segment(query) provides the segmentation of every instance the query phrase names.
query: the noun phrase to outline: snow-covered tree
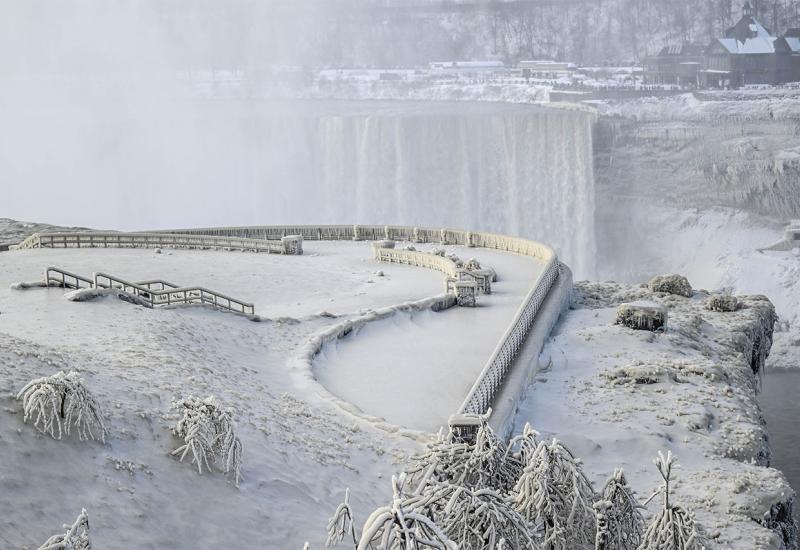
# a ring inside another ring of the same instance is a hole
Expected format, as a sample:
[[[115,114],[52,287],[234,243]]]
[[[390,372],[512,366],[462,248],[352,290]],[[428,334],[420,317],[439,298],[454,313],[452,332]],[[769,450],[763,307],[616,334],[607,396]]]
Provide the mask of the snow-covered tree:
[[[599,501],[594,504],[597,523],[597,531],[595,541],[595,550],[636,550],[641,543],[644,526],[644,521],[640,511],[640,506],[627,482],[622,469],[617,469],[606,483],[601,493]]]
[[[517,459],[520,464],[524,465],[528,463],[538,447],[538,438],[540,434],[528,423],[526,423],[521,434],[512,438],[509,443],[508,448],[508,452],[513,453],[513,456]]]
[[[580,461],[558,440],[554,439],[549,443],[541,442],[527,462],[514,490],[514,502],[516,510],[528,521],[533,523],[544,535],[544,547],[549,550],[572,550],[592,545],[595,538],[595,518],[593,507],[596,497],[590,483],[582,471]]]
[[[65,533],[52,536],[37,550],[91,550],[92,546],[90,538],[88,514],[86,510],[82,509],[81,513],[72,525],[64,525]]]
[[[398,477],[392,476],[393,499],[391,505],[376,509],[365,522],[361,538],[355,550],[422,550],[426,549],[447,550],[459,550],[458,545],[449,539],[445,533],[426,512],[426,504],[436,497],[429,495],[404,495],[405,473]]]
[[[24,413],[23,422],[33,419],[33,424],[40,432],[48,434],[55,439],[61,439],[62,433],[69,435],[73,425],[76,429],[80,440],[98,439],[105,443],[106,430],[102,412],[96,400],[85,386],[79,374],[75,371],[66,372],[60,371],[51,376],[32,380],[17,393],[17,398],[22,400]]]
[[[184,444],[172,451],[171,455],[180,455],[179,460],[181,461],[191,452],[192,464],[196,464],[201,475],[204,466],[208,471],[218,459],[221,463],[221,468],[224,473],[233,475],[235,485],[238,487],[241,479],[241,460],[242,445],[236,434],[233,419],[234,409],[222,407],[213,396],[203,400],[191,395],[186,398],[173,404],[173,408],[178,410],[182,416],[172,431],[175,436],[183,440]]]
[[[432,480],[447,482],[460,486],[474,489],[483,488],[491,488],[503,492],[510,492],[522,472],[522,465],[517,458],[507,451],[507,447],[496,435],[488,424],[488,417],[484,415],[480,419],[480,424],[473,440],[464,441],[451,431],[446,435],[440,434],[436,441],[428,446],[427,452],[415,458],[415,463],[408,473],[422,478],[422,484]]]
[[[354,546],[358,544],[358,537],[355,529],[352,510],[349,503],[350,492],[349,488],[346,490],[344,502],[339,505],[328,523],[328,535],[325,546],[332,547],[343,541],[346,535],[351,536]]]
[[[663,480],[663,484],[653,495],[651,499],[659,494],[663,494],[663,506],[651,521],[644,534],[642,542],[638,550],[702,550],[706,548],[703,538],[691,513],[679,506],[670,503],[670,484],[673,464],[677,461],[669,451],[665,457],[659,450],[658,456],[654,462]]]
[[[492,489],[469,489],[448,484],[431,487],[427,494],[436,495],[438,500],[432,510],[433,517],[450,539],[458,544],[460,550],[494,550],[498,548],[523,548],[533,550],[541,547],[530,523],[515,510],[511,500]]]

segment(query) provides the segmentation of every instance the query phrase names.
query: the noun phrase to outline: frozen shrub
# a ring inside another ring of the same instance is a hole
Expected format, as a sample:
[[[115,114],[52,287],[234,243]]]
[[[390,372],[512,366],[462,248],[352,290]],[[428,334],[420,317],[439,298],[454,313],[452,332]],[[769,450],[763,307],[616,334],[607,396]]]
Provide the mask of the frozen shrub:
[[[595,517],[593,507],[596,497],[590,483],[583,473],[578,459],[562,444],[554,438],[550,443],[541,442],[531,456],[514,490],[514,507],[528,522],[532,522],[543,532],[545,548],[553,550],[572,550],[590,545],[595,539]]]
[[[430,516],[426,504],[432,497],[424,498],[404,494],[405,475],[401,475],[399,479],[393,475],[392,480],[393,497],[390,505],[376,509],[365,522],[362,534],[356,550],[423,550],[427,549],[446,550],[460,550],[459,545],[452,541]]]
[[[393,500],[391,505],[379,508],[372,513],[365,525],[356,549],[398,550],[434,548],[444,550],[487,550],[521,548],[536,550],[540,548],[531,526],[510,504],[509,500],[493,489],[471,489],[449,483],[433,482],[425,486],[418,493],[409,494],[404,491],[406,477],[402,474],[399,479],[393,478]],[[338,535],[346,531],[346,527],[340,530],[337,526],[335,540],[341,540]],[[336,514],[331,522],[341,521]]]
[[[704,550],[706,547],[692,515],[681,507],[670,503],[670,491],[671,471],[676,459],[669,451],[665,457],[660,451],[654,462],[664,482],[662,486],[651,498],[663,493],[663,506],[651,521],[644,534],[639,550]]]
[[[479,489],[473,490],[448,484],[441,484],[437,486],[430,486],[423,496],[432,499],[434,517],[449,539],[459,544],[459,549],[468,550],[493,550],[497,548],[523,548],[533,550],[540,547],[532,525],[513,508],[509,499],[492,489]]]
[[[218,459],[221,463],[221,468],[224,473],[233,475],[235,484],[238,488],[241,477],[241,457],[242,445],[235,432],[235,426],[233,421],[234,409],[221,407],[213,397],[209,397],[204,400],[191,395],[181,401],[172,404],[183,415],[173,429],[173,434],[184,441],[183,445],[172,451],[171,455],[179,455],[180,462],[191,452],[193,464],[197,464],[198,472],[202,474],[203,466],[208,470]]]
[[[693,296],[693,290],[687,278],[683,276],[675,274],[670,275],[656,276],[649,283],[649,289],[653,292],[659,292],[689,297]]]
[[[600,500],[594,504],[597,526],[597,531],[595,541],[595,550],[636,550],[640,545],[644,528],[644,521],[640,511],[640,507],[631,489],[628,485],[622,469],[617,469],[606,483],[600,496]]]
[[[446,436],[440,435],[437,441],[429,445],[426,453],[415,458],[415,465],[409,470],[409,474],[422,475],[424,480],[436,480],[474,489],[481,488],[491,488],[507,492],[513,487],[521,472],[521,462],[507,451],[505,444],[497,437],[487,422],[488,416],[477,417],[479,423],[474,438],[462,439],[452,429]]]
[[[636,330],[661,331],[666,331],[668,322],[668,310],[663,306],[654,302],[644,301],[636,301],[638,302],[624,303],[619,305],[616,312],[615,324],[621,325]]]
[[[97,402],[85,386],[77,371],[66,372],[60,371],[53,375],[30,381],[17,395],[17,399],[23,399],[24,423],[33,418],[33,424],[40,432],[48,434],[55,439],[61,439],[62,433],[69,435],[74,424],[80,440],[99,439],[104,443],[107,431],[104,425],[103,415]]]
[[[716,294],[711,296],[710,296],[706,302],[705,307],[708,310],[718,312],[733,312],[737,310],[739,306],[738,298],[730,294]]]
[[[432,255],[433,254],[438,256],[445,257],[445,251],[446,250],[436,247],[431,250]]]
[[[538,447],[537,437],[540,435],[527,421],[523,429],[523,433],[517,436],[513,437],[509,443],[508,452],[512,453],[515,458],[523,465],[528,463]]]
[[[83,509],[75,522],[71,525],[64,525],[63,528],[67,530],[64,534],[55,535],[47,540],[38,550],[91,550],[92,546],[89,534],[89,524],[87,511]]]

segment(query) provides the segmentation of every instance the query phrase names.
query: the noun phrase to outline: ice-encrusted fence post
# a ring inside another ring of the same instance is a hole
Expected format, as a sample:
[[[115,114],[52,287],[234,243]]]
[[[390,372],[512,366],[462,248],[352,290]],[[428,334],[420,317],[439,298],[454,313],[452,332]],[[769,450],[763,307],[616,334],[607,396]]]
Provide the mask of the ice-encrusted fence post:
[[[285,254],[290,255],[303,255],[303,239],[302,235],[288,235],[281,238]]]

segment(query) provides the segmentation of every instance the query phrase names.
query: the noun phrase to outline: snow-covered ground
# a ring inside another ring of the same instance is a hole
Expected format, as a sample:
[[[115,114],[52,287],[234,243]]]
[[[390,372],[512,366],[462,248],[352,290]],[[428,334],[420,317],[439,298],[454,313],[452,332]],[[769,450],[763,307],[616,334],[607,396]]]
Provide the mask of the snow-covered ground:
[[[543,352],[547,367],[537,375],[527,391],[516,419],[517,431],[528,421],[545,436],[554,436],[565,442],[586,463],[586,470],[597,487],[620,466],[642,500],[656,488],[660,479],[651,461],[659,451],[671,450],[680,459],[673,500],[693,510],[717,548],[751,550],[781,547],[775,533],[758,524],[775,504],[791,499],[793,492],[780,472],[763,466],[767,458],[765,429],[756,400],[756,379],[751,370],[749,349],[758,330],[761,299],[745,299],[746,307],[735,313],[713,313],[702,308],[707,294],[696,294],[693,299],[652,293],[643,286],[611,283],[582,283],[577,286],[576,309],[571,311]],[[669,330],[664,334],[634,331],[614,324],[616,304],[639,299],[654,300],[669,307]],[[649,507],[651,514],[658,505],[658,499]]]
[[[443,274],[418,268],[374,263],[369,243],[306,243],[303,257],[226,252],[136,249],[32,250],[0,253],[0,494],[0,547],[34,548],[87,507],[94,543],[98,548],[196,548],[229,547],[300,548],[306,539],[317,549],[324,543],[326,521],[348,486],[353,488],[356,516],[364,517],[389,495],[386,480],[410,454],[420,450],[418,441],[382,430],[334,405],[325,388],[297,370],[295,358],[308,339],[338,322],[364,312],[442,293]],[[529,258],[471,249],[468,254],[496,267],[500,278],[494,295],[481,297],[481,307],[465,314],[457,309],[409,317],[405,315],[378,323],[413,323],[418,327],[404,347],[437,350],[443,356],[459,357],[471,377],[483,366],[535,274],[536,266]],[[132,280],[158,277],[178,283],[202,285],[255,303],[257,313],[269,319],[261,322],[200,307],[149,310],[108,297],[85,303],[68,302],[62,289],[11,290],[12,282],[38,280],[49,264],[85,275],[99,269]],[[104,408],[109,435],[106,444],[78,442],[73,436],[57,442],[23,423],[21,405],[14,396],[30,379],[72,369],[78,370]],[[219,471],[198,476],[194,466],[168,455],[182,443],[169,432],[178,415],[170,412],[170,402],[188,395],[213,396],[237,411],[238,432],[243,445],[243,481],[238,491]],[[399,364],[393,356],[391,361],[342,366],[373,372],[355,381],[364,393],[394,399],[408,388],[393,386]],[[342,348],[363,348],[363,358],[380,357],[381,338],[367,338],[364,333],[352,336]],[[405,402],[411,410],[420,402],[440,399],[440,386],[419,384]],[[469,355],[453,329],[469,330]],[[493,326],[479,333],[467,324],[479,325],[484,314]],[[440,365],[436,357],[428,360],[431,373]],[[456,406],[464,396],[447,395]],[[391,409],[399,414],[400,399]]]

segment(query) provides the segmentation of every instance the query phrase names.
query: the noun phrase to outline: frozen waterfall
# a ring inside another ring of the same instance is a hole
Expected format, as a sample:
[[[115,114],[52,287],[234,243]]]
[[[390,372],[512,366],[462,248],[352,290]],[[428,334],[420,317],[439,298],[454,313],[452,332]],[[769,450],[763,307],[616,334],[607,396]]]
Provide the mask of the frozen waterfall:
[[[27,191],[43,181],[63,181],[51,197],[53,205],[72,204],[71,209],[58,208],[47,220],[55,223],[119,229],[291,223],[399,224],[483,230],[525,236],[551,244],[581,278],[594,275],[595,229],[592,137],[593,115],[584,112],[536,106],[479,102],[305,101],[266,101],[234,99],[175,103],[157,109],[150,104],[119,106],[78,102],[41,106],[34,112],[7,109],[4,115],[18,130],[0,153],[9,181],[7,202],[17,209],[4,214],[24,220],[41,216]]]
[[[327,116],[319,119],[319,150],[314,154],[323,180],[320,208],[328,220],[364,223],[395,223],[466,228],[526,236],[552,244],[581,277],[594,274],[594,195],[590,114],[532,107],[456,106],[442,112],[378,113],[361,116]]]

